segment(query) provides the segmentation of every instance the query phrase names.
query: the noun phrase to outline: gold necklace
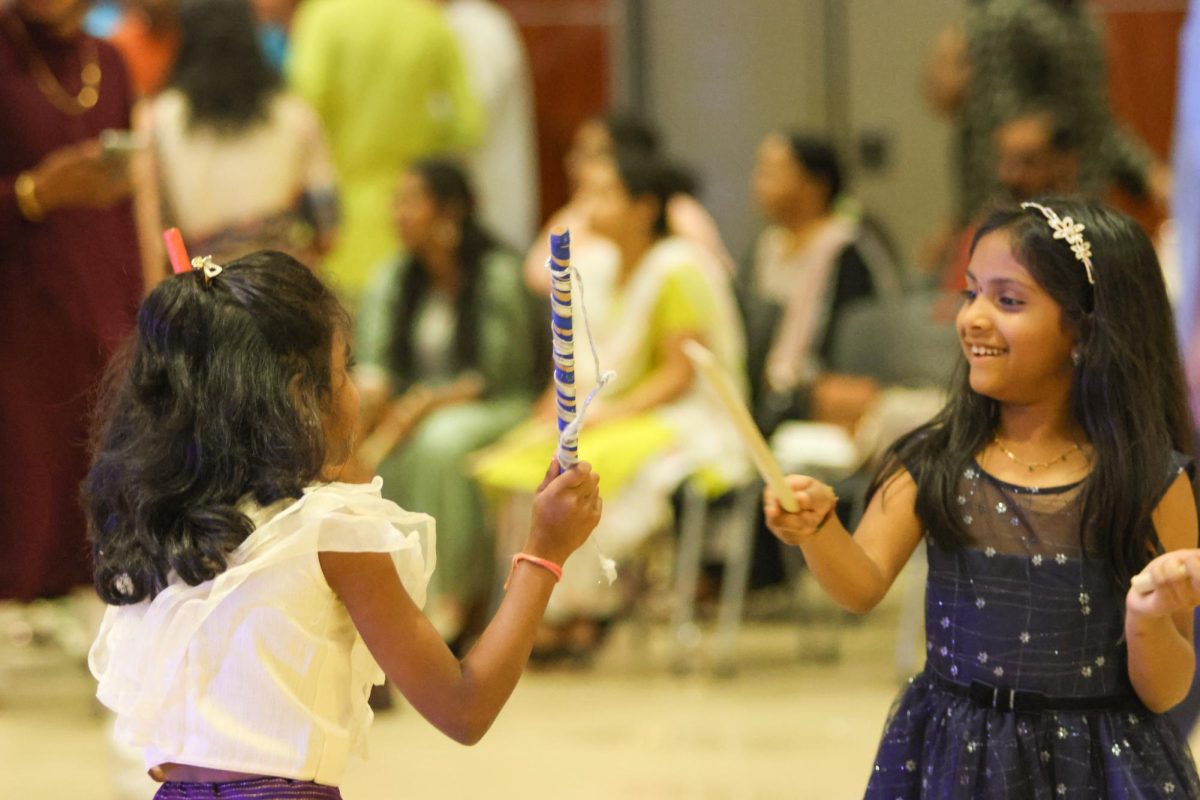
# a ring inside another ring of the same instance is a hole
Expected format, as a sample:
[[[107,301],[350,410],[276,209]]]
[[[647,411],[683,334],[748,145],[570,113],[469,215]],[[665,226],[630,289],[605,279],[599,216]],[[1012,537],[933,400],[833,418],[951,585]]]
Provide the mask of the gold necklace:
[[[1055,458],[1045,462],[1031,463],[1025,462],[1020,459],[1003,444],[998,434],[994,434],[994,441],[1001,451],[1006,456],[1015,463],[1026,468],[1030,473],[1039,468],[1046,468],[1063,461],[1073,453],[1081,449],[1077,442],[1073,446],[1063,453]]]
[[[39,51],[23,22],[14,14],[3,16],[10,36],[22,51],[39,89],[47,100],[60,111],[76,116],[81,115],[95,106],[99,99],[99,87],[102,75],[98,60],[98,54],[95,42],[91,37],[84,36],[85,49],[81,74],[82,88],[74,96],[62,86]]]

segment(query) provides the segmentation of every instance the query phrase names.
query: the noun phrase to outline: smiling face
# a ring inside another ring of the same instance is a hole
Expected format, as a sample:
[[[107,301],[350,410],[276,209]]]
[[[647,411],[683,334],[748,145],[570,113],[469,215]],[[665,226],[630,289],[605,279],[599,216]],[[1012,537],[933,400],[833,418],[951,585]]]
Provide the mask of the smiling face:
[[[1000,230],[984,235],[975,249],[968,268],[965,300],[957,316],[956,326],[970,369],[970,385],[973,391],[1003,403],[1026,405],[1063,401],[1069,396],[1073,370],[1070,355],[1076,337],[1064,325],[1062,309],[1013,256],[1007,231]]]

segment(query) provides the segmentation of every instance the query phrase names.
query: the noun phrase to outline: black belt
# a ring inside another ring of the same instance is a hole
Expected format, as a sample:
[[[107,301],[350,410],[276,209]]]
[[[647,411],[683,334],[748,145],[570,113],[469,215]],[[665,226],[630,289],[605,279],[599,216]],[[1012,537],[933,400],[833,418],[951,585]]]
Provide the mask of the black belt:
[[[934,684],[940,688],[962,697],[966,697],[979,706],[1005,712],[1082,711],[1131,709],[1138,704],[1132,693],[1110,695],[1079,697],[1052,697],[1040,692],[995,686],[977,679],[968,685],[956,683],[931,671],[926,671]]]

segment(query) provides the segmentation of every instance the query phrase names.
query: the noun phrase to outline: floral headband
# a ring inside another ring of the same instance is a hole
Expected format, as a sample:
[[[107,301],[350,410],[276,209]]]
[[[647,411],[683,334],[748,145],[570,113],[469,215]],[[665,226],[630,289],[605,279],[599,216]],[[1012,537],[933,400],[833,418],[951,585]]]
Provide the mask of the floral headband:
[[[1083,236],[1085,226],[1081,223],[1075,223],[1071,217],[1060,218],[1052,209],[1035,202],[1025,202],[1020,204],[1023,210],[1033,209],[1039,211],[1045,218],[1054,232],[1053,239],[1063,239],[1071,248],[1075,258],[1085,266],[1088,281],[1091,286],[1095,284],[1093,270],[1091,245]]]

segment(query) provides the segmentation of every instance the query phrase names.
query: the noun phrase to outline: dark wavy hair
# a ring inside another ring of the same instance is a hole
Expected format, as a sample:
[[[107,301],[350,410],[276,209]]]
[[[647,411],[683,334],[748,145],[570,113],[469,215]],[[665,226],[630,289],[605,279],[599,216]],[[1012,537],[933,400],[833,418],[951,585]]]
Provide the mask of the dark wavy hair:
[[[465,173],[456,163],[442,159],[425,159],[412,164],[408,170],[418,176],[440,212],[451,212],[462,220],[457,262],[460,271],[460,290],[456,299],[456,326],[454,342],[454,354],[459,368],[470,369],[477,366],[479,358],[479,315],[476,308],[483,262],[488,252],[500,246],[495,238],[480,224],[476,212],[475,198]],[[405,258],[403,278],[399,284],[392,304],[395,321],[388,357],[391,370],[407,382],[413,374],[414,357],[413,348],[414,326],[417,310],[429,291],[429,278],[418,256],[410,253]]]
[[[349,319],[334,295],[307,268],[284,253],[264,250],[233,261],[206,287],[202,272],[192,271],[164,280],[142,303],[134,335],[111,365],[93,433],[94,460],[81,490],[93,548],[95,589],[109,605],[131,604],[157,596],[173,573],[189,585],[197,585],[223,572],[229,555],[253,530],[252,522],[237,507],[247,497],[264,506],[285,498],[299,498],[304,488],[318,478],[327,456],[321,417],[331,401],[331,349],[336,329],[348,330]]]
[[[253,16],[246,0],[186,0],[180,6],[180,46],[169,84],[183,93],[189,101],[189,128],[211,128],[222,133],[237,133],[267,116],[269,102],[281,89],[281,78],[266,60],[258,40]]]
[[[1065,327],[1076,334],[1081,361],[1075,369],[1070,396],[1070,411],[1094,449],[1093,466],[1084,486],[1081,545],[1104,559],[1114,580],[1125,583],[1160,549],[1150,518],[1173,468],[1172,450],[1191,454],[1192,436],[1183,373],[1162,273],[1150,240],[1133,220],[1096,202],[1047,197],[1038,202],[1085,226],[1085,238],[1091,244],[1095,286],[1088,284],[1085,268],[1065,242],[1053,238],[1054,232],[1040,212],[1013,207],[994,211],[979,228],[971,249],[985,236],[1000,231],[1008,236],[1013,255],[1061,308]],[[993,435],[999,418],[999,403],[971,390],[966,362],[961,356],[949,404],[930,422],[901,438],[889,449],[868,493],[873,494],[905,467],[917,480],[916,514],[935,543],[949,550],[969,543],[970,537],[954,509],[961,475]]]
[[[671,197],[680,193],[695,194],[696,182],[686,170],[654,154],[637,149],[621,148],[616,151],[615,162],[618,174],[622,184],[633,199],[651,197],[658,202],[658,210],[653,226],[653,232],[658,238],[668,234],[668,204]]]

